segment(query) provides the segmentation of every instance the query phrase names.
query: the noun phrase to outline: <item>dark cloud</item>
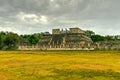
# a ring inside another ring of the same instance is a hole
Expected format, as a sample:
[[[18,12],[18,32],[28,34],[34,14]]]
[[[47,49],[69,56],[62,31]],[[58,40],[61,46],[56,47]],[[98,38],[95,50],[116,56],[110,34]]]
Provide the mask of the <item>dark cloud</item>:
[[[49,31],[53,28],[64,28],[75,27],[79,27],[83,29],[88,29],[93,30],[97,33],[106,35],[109,34],[118,34],[120,35],[119,31],[120,29],[120,25],[119,20],[120,22],[120,15],[119,17],[120,11],[119,5],[120,1],[120,0],[0,0],[0,31],[4,30],[5,31],[12,31],[16,32],[20,34],[25,33],[31,33],[45,31]]]

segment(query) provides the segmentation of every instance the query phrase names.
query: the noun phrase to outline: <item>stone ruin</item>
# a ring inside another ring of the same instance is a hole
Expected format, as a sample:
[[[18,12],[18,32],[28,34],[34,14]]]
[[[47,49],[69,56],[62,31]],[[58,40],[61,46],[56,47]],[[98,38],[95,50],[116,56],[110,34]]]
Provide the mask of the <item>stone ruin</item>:
[[[85,31],[81,30],[82,29],[75,27],[77,28],[69,28],[69,30],[65,29],[67,30],[54,29],[52,30],[52,34],[47,34],[43,35],[42,39],[40,39],[38,43],[35,45],[30,45],[28,41],[24,41],[26,40],[20,42],[20,46],[19,44],[18,50],[92,50],[97,49],[104,50],[115,49],[120,50],[120,41],[116,42],[117,41],[111,41],[113,42],[108,41],[104,42],[106,41],[96,42],[94,44],[90,37],[88,37],[85,35]]]
[[[69,30],[65,29],[67,30],[54,29],[52,30],[52,34],[47,34],[42,37],[36,45],[32,46],[30,46],[28,42],[22,42],[19,47],[19,50],[91,50],[89,49],[93,50],[92,42],[91,38],[90,38],[86,36],[84,31],[79,28],[70,28]]]
[[[120,50],[120,41],[100,41],[98,42],[97,42],[93,44],[95,49],[102,50]]]

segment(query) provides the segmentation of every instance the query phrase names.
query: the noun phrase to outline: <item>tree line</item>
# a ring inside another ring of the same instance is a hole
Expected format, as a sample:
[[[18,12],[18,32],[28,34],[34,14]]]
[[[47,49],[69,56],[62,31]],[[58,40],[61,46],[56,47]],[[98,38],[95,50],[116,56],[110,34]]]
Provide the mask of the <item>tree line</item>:
[[[104,36],[97,34],[95,34],[95,32],[87,30],[86,32],[85,30],[85,35],[91,38],[93,42],[104,41],[120,41],[120,35],[115,35],[111,36],[111,35]]]
[[[16,49],[20,42],[26,40],[27,41],[32,45],[34,45],[38,43],[38,42],[42,37],[42,36],[51,34],[48,32],[37,33],[26,35],[28,34],[22,35],[18,35],[17,33],[9,32],[0,32],[0,49],[3,50]],[[106,36],[102,36],[102,35],[95,34],[95,32],[87,30],[86,32],[85,30],[85,35],[89,37],[92,37],[90,38],[94,41],[92,42],[105,41],[114,41],[119,40],[120,42],[120,35],[110,36],[111,35]]]
[[[51,34],[48,32],[36,33],[32,34],[18,35],[17,33],[9,32],[0,32],[0,50],[7,50],[16,49],[20,42],[28,41],[31,45],[33,45],[37,44],[40,39],[41,39],[44,34]]]

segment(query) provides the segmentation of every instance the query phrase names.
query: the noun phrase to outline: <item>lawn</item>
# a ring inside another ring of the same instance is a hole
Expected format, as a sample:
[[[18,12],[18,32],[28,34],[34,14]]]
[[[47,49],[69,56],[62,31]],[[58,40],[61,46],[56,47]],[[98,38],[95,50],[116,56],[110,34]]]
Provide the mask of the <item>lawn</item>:
[[[120,80],[120,51],[0,51],[0,80]]]

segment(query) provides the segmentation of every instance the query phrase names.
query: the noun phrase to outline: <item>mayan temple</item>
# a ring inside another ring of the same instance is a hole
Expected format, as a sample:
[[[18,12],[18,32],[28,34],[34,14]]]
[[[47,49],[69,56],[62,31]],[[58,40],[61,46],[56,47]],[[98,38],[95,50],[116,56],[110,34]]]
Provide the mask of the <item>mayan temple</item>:
[[[93,46],[91,46],[92,42],[91,38],[90,38],[86,36],[85,35],[84,31],[79,28],[69,28],[69,30],[65,29],[67,30],[53,29],[52,31],[52,35],[47,35],[43,36],[43,38],[39,41],[40,49],[58,49],[62,50],[66,49],[70,50],[68,49],[72,50],[70,49],[79,50],[85,49],[89,49]]]
[[[41,38],[37,44],[33,46],[29,46],[29,43],[26,41],[23,42],[23,39],[19,47],[19,50],[93,50],[93,45],[92,47],[93,42],[92,42],[91,38],[90,38],[86,36],[84,31],[77,27],[75,28],[69,28],[69,30],[66,29],[66,30],[61,29],[63,30],[57,29],[52,29],[52,34],[49,34],[43,35],[42,40]]]
[[[61,29],[62,30],[58,29],[52,29],[52,34],[44,34],[37,44],[35,45],[31,45],[30,42],[24,39],[19,39],[21,40],[19,46],[18,45],[18,50],[93,50],[97,49],[102,50],[120,50],[120,41],[105,41],[93,42],[90,37],[86,36],[85,31],[80,29],[81,28],[76,27],[75,28],[63,29],[65,30]]]

